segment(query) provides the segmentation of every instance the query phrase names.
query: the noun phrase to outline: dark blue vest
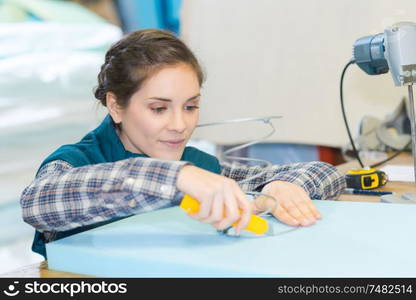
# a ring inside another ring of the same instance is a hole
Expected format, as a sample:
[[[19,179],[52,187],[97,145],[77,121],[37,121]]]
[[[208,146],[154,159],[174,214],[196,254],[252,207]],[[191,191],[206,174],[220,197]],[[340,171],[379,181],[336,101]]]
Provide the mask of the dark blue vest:
[[[86,135],[82,140],[75,144],[64,145],[59,148],[44,160],[38,170],[39,171],[46,164],[55,160],[62,160],[68,162],[74,167],[79,167],[87,165],[112,162],[134,157],[149,157],[144,154],[138,154],[127,151],[122,144],[116,132],[114,123],[110,115],[107,115],[101,124],[95,129]],[[196,166],[215,173],[220,174],[221,170],[219,162],[216,157],[199,150],[193,147],[186,147],[180,161],[188,161],[192,163]],[[57,232],[54,239],[58,239],[113,222],[126,217],[121,217],[110,220],[61,232]],[[46,258],[45,238],[43,234],[35,230],[35,235],[31,250],[42,255]]]

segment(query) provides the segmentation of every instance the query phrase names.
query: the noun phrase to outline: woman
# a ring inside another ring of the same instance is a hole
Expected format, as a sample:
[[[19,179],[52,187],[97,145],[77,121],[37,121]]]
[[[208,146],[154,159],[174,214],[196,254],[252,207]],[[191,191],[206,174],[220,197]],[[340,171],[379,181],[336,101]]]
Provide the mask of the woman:
[[[148,29],[131,33],[112,46],[106,54],[105,61],[98,76],[98,86],[94,95],[108,110],[108,115],[100,125],[76,144],[62,146],[43,161],[34,180],[22,193],[21,202],[24,220],[36,229],[32,250],[46,256],[45,243],[132,215],[179,204],[185,193],[199,200],[202,207],[199,212],[190,216],[199,221],[211,224],[218,229],[225,229],[238,220],[237,233],[247,226],[251,214],[264,210],[268,203],[261,196],[254,203],[249,202],[242,190],[261,191],[277,198],[279,203],[272,213],[277,219],[291,226],[309,226],[321,217],[310,198],[321,199],[336,198],[345,186],[345,179],[333,166],[320,162],[274,166],[266,173],[239,186],[236,182],[259,173],[262,168],[245,166],[233,167],[229,164],[220,162],[214,157],[195,148],[186,146],[198,122],[199,115],[200,89],[203,82],[203,74],[197,60],[185,44],[172,34],[160,30]]]

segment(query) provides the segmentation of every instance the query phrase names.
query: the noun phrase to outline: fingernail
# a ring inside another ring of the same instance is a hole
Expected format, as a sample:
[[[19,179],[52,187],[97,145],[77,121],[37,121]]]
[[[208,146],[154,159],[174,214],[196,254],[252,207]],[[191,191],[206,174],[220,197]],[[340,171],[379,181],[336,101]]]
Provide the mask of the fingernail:
[[[309,225],[310,224],[315,224],[316,222],[316,220],[312,218],[308,218]]]
[[[310,225],[309,221],[306,217],[305,219],[302,219],[301,223],[303,226],[307,226]]]
[[[320,214],[318,214],[315,216],[319,219],[321,219],[322,218]]]
[[[293,219],[291,222],[293,226],[299,226],[299,222],[297,220]]]

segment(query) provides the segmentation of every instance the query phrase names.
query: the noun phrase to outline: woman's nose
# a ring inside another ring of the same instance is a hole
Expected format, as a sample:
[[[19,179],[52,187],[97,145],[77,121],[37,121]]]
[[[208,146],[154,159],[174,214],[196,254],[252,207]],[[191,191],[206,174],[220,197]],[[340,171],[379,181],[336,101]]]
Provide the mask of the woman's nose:
[[[185,115],[184,117],[183,113],[174,113],[171,119],[169,129],[174,130],[179,132],[183,132],[186,128]]]

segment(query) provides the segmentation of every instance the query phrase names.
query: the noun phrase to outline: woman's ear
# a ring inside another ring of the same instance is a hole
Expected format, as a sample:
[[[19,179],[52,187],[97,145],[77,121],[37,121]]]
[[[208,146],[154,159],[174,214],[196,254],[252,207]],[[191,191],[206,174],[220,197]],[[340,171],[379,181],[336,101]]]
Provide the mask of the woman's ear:
[[[122,122],[122,108],[117,104],[116,97],[113,92],[107,92],[106,97],[106,105],[109,112],[109,113],[116,124],[118,124]]]

